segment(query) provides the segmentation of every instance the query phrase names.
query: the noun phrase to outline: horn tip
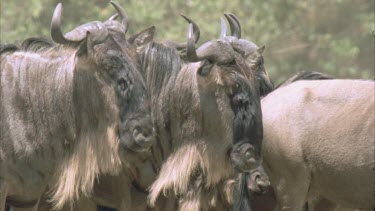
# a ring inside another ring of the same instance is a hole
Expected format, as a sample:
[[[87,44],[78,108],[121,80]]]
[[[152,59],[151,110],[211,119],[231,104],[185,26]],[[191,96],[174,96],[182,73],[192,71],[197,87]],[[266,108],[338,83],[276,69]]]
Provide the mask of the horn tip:
[[[62,3],[60,3],[62,2],[58,3],[55,9],[55,14],[57,12],[61,12],[62,8]]]
[[[147,29],[145,29],[150,31],[148,32],[155,33],[156,29],[156,27],[154,26],[152,26]]]
[[[180,16],[182,16],[187,22],[192,23],[192,20],[183,14],[181,12]]]
[[[119,5],[116,1],[111,0],[110,2],[113,7],[116,8],[121,7]],[[116,9],[116,10],[117,10],[118,9]]]

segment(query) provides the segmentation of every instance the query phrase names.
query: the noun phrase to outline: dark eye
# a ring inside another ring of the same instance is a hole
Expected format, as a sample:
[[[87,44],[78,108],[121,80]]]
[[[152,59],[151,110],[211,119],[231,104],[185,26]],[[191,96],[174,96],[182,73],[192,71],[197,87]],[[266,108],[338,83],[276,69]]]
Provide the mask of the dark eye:
[[[124,78],[122,78],[117,81],[119,82],[117,82],[120,89],[120,90],[124,92],[125,91],[128,89],[128,84]]]
[[[207,60],[205,60],[202,65],[203,66],[199,67],[198,72],[199,75],[204,76],[205,76],[209,75],[210,71],[211,71],[212,67],[213,66],[211,62]]]
[[[238,90],[241,88],[241,84],[238,82],[236,82],[235,85],[235,89]]]
[[[124,60],[122,59],[123,57],[122,53],[120,51],[112,50],[108,50],[107,53],[107,59],[108,57],[107,64],[111,68],[118,69],[122,67],[123,65]]]
[[[236,60],[234,59],[230,62],[226,64],[229,66],[231,66],[236,64]]]
[[[238,82],[235,82],[232,87],[233,93],[234,94],[239,93],[241,89],[242,85]]]
[[[120,69],[123,65],[122,60],[120,57],[112,57],[111,60],[111,64],[112,68],[116,69]]]

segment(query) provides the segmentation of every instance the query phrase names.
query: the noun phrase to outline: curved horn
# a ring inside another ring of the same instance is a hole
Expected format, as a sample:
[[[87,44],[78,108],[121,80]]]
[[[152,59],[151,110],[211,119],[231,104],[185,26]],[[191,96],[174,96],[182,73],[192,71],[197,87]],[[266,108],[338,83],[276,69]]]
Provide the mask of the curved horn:
[[[56,7],[56,8],[54,12],[51,24],[51,36],[53,40],[57,43],[61,44],[76,43],[80,42],[85,39],[88,31],[92,32],[93,38],[93,42],[96,43],[103,41],[107,36],[108,34],[107,28],[101,23],[97,21],[88,23],[80,26],[76,28],[70,32],[65,35],[63,35],[61,28],[61,17],[62,5],[60,2]]]
[[[188,23],[193,25],[194,39],[195,43],[197,43],[200,37],[200,30],[197,24],[189,18],[186,16],[182,14],[180,14]]]
[[[128,16],[124,9],[115,2],[113,1],[110,2],[116,10],[119,17],[120,17],[121,21],[120,21],[123,26],[125,27],[125,31],[124,31],[126,34],[128,27]],[[110,19],[113,17],[114,17],[113,15]]]
[[[179,14],[190,24],[188,25],[192,24],[192,29],[193,33],[192,35],[194,39],[193,39],[195,43],[197,43],[200,37],[200,30],[198,26],[193,20],[182,14]],[[180,43],[172,41],[167,40],[163,42],[166,46],[168,46],[172,48],[176,48],[178,50],[182,50],[188,47],[186,42],[182,43]]]
[[[231,18],[232,16],[232,19],[236,22],[239,29],[240,35],[241,37],[242,28],[241,30],[241,25],[239,20],[238,17],[231,13],[227,13]],[[240,36],[239,38],[241,38]]]
[[[186,56],[186,60],[190,62],[195,62],[200,61],[204,59],[207,59],[213,62],[215,62],[219,64],[223,64],[233,60],[233,50],[231,46],[227,42],[223,42],[219,40],[211,41],[205,43],[196,50],[195,46],[194,37],[194,32],[193,25],[189,23],[189,28],[187,42]]]
[[[224,15],[228,21],[228,22],[230,26],[231,31],[231,35],[237,38],[241,38],[241,29],[239,25],[238,25],[236,20],[234,19],[236,18],[232,18],[232,16],[228,14],[230,13],[225,13]]]
[[[54,12],[53,15],[51,25],[51,36],[54,41],[61,44],[70,43],[70,41],[65,38],[61,30],[61,15],[62,5],[60,2],[56,7]]]
[[[224,19],[222,17],[221,19],[221,28],[220,39],[224,39],[222,38],[226,37],[227,30],[227,26]]]
[[[200,60],[197,55],[196,52],[195,45],[195,41],[193,25],[192,23],[189,23],[188,34],[187,38],[186,53],[187,56],[186,57],[189,62],[196,62]]]

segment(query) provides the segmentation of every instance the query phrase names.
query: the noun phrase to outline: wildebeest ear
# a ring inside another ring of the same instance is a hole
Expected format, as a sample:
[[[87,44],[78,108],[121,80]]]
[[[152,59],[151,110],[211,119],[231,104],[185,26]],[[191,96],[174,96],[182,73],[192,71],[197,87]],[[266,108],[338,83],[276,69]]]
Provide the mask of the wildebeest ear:
[[[263,45],[263,46],[257,49],[257,51],[260,55],[261,54],[263,53],[265,49],[265,45]]]
[[[88,54],[87,41],[86,39],[80,43],[78,50],[76,54],[76,55],[80,57],[85,56]]]
[[[155,32],[155,26],[153,26],[151,27],[146,29],[132,36],[128,39],[128,42],[136,47],[137,51],[137,53],[142,53],[147,45],[148,44],[153,41],[153,37]]]
[[[94,44],[92,40],[92,35],[88,30],[86,33],[86,37],[79,45],[78,51],[77,52],[77,56],[88,56],[93,55],[93,48]]]

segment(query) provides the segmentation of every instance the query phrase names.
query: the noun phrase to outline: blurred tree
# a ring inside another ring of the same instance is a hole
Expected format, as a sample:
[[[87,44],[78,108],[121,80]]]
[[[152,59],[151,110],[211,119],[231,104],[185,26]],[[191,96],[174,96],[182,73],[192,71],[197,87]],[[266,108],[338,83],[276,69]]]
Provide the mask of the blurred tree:
[[[201,44],[205,41],[218,38],[220,31],[220,19],[224,12],[230,12],[239,17],[243,31],[243,37],[261,45],[266,44],[265,58],[266,62],[266,67],[274,81],[278,83],[299,70],[315,70],[324,72],[340,78],[359,78],[374,79],[374,71],[375,49],[373,32],[374,28],[374,13],[375,5],[374,0],[332,0],[328,1],[324,0],[295,1],[289,0],[235,0],[229,1],[221,0],[209,1],[187,0],[156,0],[152,1],[140,0],[117,0],[126,10],[130,18],[130,26],[128,34],[132,34],[152,25],[157,27],[157,40],[169,39],[183,42],[186,38],[187,24],[178,14],[184,14],[196,21],[201,29]],[[105,20],[113,14],[114,10],[109,4],[109,0],[27,0],[0,0],[0,42],[7,42],[21,41],[27,37],[38,36],[49,37],[49,27],[53,10],[58,2],[63,2],[63,28],[67,31],[85,22],[96,20]]]

